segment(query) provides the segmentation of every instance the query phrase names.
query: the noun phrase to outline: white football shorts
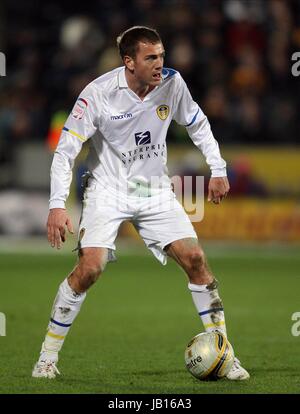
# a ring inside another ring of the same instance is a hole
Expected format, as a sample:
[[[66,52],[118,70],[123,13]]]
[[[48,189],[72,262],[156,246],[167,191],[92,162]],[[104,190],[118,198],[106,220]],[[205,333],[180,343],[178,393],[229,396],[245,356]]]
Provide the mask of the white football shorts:
[[[120,226],[123,221],[127,220],[131,222],[155,257],[164,265],[167,263],[167,255],[163,248],[172,242],[185,238],[197,238],[197,235],[188,216],[179,202],[171,189],[163,190],[157,194],[150,197],[133,195],[129,195],[105,184],[98,183],[95,179],[89,179],[88,187],[85,190],[83,201],[82,213],[80,221],[78,237],[78,248],[93,247],[104,247],[109,249],[109,260],[115,260],[115,241]]]

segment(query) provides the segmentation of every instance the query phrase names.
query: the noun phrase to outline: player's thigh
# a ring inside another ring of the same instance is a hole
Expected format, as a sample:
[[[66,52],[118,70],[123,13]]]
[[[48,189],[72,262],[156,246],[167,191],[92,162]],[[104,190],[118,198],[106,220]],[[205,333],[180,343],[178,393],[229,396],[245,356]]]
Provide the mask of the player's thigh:
[[[135,224],[139,233],[147,245],[157,244],[162,249],[174,241],[189,238],[197,239],[197,235],[188,216],[181,205],[172,194],[169,198],[167,197],[157,201],[157,203],[153,202],[149,204],[149,206],[146,205]]]
[[[93,247],[100,247],[115,250],[115,245],[114,243],[120,226],[123,221],[131,218],[130,213],[127,213],[125,208],[121,208],[119,199],[115,196],[104,189],[99,192],[88,193],[83,202],[82,215],[80,221],[78,239],[78,248],[81,249]]]

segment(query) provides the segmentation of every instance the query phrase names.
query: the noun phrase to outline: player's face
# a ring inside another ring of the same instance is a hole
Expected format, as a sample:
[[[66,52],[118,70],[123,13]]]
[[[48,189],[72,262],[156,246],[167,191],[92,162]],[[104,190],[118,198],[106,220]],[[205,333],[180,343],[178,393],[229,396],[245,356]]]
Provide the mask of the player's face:
[[[162,77],[161,77],[165,53],[162,43],[153,44],[146,42],[139,42],[135,58],[130,62],[132,66],[132,70],[135,77],[137,81],[141,84],[147,85],[156,86],[161,83]]]

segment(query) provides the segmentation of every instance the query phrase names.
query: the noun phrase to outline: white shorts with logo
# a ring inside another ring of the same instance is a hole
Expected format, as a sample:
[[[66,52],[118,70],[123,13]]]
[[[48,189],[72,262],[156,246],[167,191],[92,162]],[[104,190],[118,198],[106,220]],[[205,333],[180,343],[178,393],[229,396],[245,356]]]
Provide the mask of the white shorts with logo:
[[[167,255],[163,248],[172,242],[185,238],[197,238],[197,235],[188,216],[181,205],[176,198],[171,189],[164,190],[159,193],[150,197],[139,197],[135,195],[128,195],[106,185],[98,183],[95,179],[90,179],[88,187],[85,189],[82,214],[79,229],[79,248],[92,247],[104,247],[109,249],[110,253],[109,257],[114,259],[115,241],[119,228],[122,222],[126,220],[130,221],[134,226],[144,241],[146,245],[164,266],[167,262]]]

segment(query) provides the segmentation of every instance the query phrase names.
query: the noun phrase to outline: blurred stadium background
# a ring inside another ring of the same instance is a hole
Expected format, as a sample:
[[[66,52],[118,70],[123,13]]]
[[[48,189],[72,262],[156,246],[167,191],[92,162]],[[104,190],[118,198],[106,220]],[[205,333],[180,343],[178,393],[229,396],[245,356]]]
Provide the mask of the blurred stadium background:
[[[220,209],[206,204],[205,219],[195,227],[203,240],[226,240],[300,242],[300,156],[298,132],[300,127],[299,106],[299,80],[291,74],[291,55],[300,48],[300,2],[296,1],[176,0],[163,1],[147,0],[115,1],[104,0],[69,6],[66,2],[28,0],[24,3],[12,0],[1,3],[0,18],[1,29],[0,50],[6,54],[6,77],[0,78],[1,105],[0,116],[0,233],[4,236],[43,235],[47,209],[50,162],[63,124],[79,93],[88,82],[107,71],[121,64],[115,45],[116,36],[132,24],[145,24],[157,28],[161,34],[167,53],[165,65],[179,70],[187,82],[194,98],[206,113],[227,162],[231,189],[230,197]],[[184,129],[173,123],[168,136],[170,175],[208,175],[208,170],[201,156],[188,137]],[[80,193],[80,176],[84,168],[84,150],[77,164],[69,205],[76,217]],[[119,236],[136,237],[130,226],[124,225]]]
[[[293,367],[300,363],[297,342],[290,334],[291,314],[299,310],[299,304],[300,180],[299,113],[300,79],[291,75],[292,54],[300,49],[300,1],[262,0],[241,1],[231,0],[97,0],[90,2],[27,1],[7,0],[0,4],[0,51],[6,54],[6,76],[0,78],[0,224],[1,291],[0,310],[7,315],[10,347],[2,350],[6,392],[38,392],[34,383],[26,382],[40,344],[57,285],[75,260],[70,252],[76,244],[76,237],[70,237],[62,252],[54,252],[47,244],[45,233],[49,193],[49,173],[52,157],[62,126],[78,95],[85,85],[96,77],[121,64],[115,45],[116,36],[131,25],[144,24],[159,29],[167,52],[165,66],[179,70],[186,81],[194,98],[207,115],[228,165],[228,174],[231,186],[230,196],[219,206],[205,204],[205,218],[194,226],[218,274],[225,279],[222,290],[227,304],[229,328],[246,364],[253,368],[260,379],[253,388],[213,387],[201,385],[203,392],[299,392],[299,380]],[[180,365],[184,345],[199,325],[197,314],[189,325],[189,317],[195,313],[187,292],[183,299],[184,279],[173,279],[174,264],[167,270],[148,258],[132,257],[147,252],[131,225],[125,224],[120,231],[117,245],[122,258],[120,267],[111,267],[112,282],[104,281],[103,290],[96,288],[101,301],[113,300],[104,313],[108,324],[95,333],[90,321],[96,317],[98,300],[93,292],[83,317],[85,324],[78,325],[65,352],[65,366],[80,383],[64,383],[65,389],[53,386],[52,392],[99,392],[99,381],[92,379],[84,384],[73,365],[79,329],[92,344],[100,344],[109,362],[114,335],[124,334],[124,348],[137,363],[135,373],[126,358],[116,357],[114,370],[104,366],[104,372],[119,370],[122,386],[114,378],[101,389],[107,392],[148,392],[197,392],[198,384],[185,387],[186,373],[181,375],[182,387],[172,388],[172,368],[167,378],[165,363]],[[204,176],[207,184],[209,172],[199,151],[194,147],[185,130],[173,123],[168,133],[169,175]],[[80,177],[84,169],[85,147],[77,160],[68,207],[76,226],[80,211]],[[125,327],[130,326],[137,342],[150,335],[147,326],[159,325],[160,320],[165,324],[158,333],[165,342],[156,352],[155,334],[150,329],[151,342],[145,341],[144,362],[132,351],[136,342],[132,342]],[[17,376],[11,373],[12,353],[24,340],[35,355],[21,350]],[[159,313],[159,318],[137,288],[144,273],[145,291],[152,292]],[[153,351],[161,372],[151,374],[143,387],[145,375],[150,368],[143,365]],[[173,281],[174,290],[167,305],[163,294],[158,295],[152,282],[159,286]],[[128,292],[121,300],[122,326],[116,325],[121,320],[116,307],[118,290]],[[172,333],[178,340],[173,361],[168,346]],[[99,377],[92,353],[89,357],[93,376]],[[82,339],[82,359],[91,352]],[[132,303],[138,303],[141,323],[135,322],[136,310]],[[176,321],[170,315],[168,306],[173,306]],[[56,260],[47,258],[46,252],[56,254]],[[177,322],[181,317],[182,331],[178,333]],[[133,382],[127,382],[128,371],[134,376]],[[288,349],[289,355],[282,358],[282,349]],[[39,392],[51,392],[43,385]],[[170,337],[166,337],[165,326],[169,328]],[[176,304],[186,300],[180,310]],[[21,315],[29,322],[23,326]],[[139,299],[129,296],[131,290]],[[119,273],[127,274],[118,280]]]

